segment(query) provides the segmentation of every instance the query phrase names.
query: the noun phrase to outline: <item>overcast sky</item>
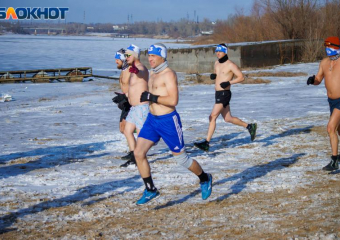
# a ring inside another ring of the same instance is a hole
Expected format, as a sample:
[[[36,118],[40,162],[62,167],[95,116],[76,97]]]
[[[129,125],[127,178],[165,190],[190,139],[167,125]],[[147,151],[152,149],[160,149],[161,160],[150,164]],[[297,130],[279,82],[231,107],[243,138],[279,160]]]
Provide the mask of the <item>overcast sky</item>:
[[[141,21],[157,21],[161,20],[166,21],[178,20],[182,18],[187,18],[202,21],[205,17],[213,21],[220,19],[225,19],[230,15],[236,13],[236,9],[248,15],[253,4],[254,0],[166,0],[0,0],[0,7],[15,7],[67,7],[70,9],[66,14],[67,22],[103,23],[107,22],[112,23],[127,23],[129,15],[130,23],[132,15],[132,22]],[[85,22],[84,19],[84,11],[85,13]]]

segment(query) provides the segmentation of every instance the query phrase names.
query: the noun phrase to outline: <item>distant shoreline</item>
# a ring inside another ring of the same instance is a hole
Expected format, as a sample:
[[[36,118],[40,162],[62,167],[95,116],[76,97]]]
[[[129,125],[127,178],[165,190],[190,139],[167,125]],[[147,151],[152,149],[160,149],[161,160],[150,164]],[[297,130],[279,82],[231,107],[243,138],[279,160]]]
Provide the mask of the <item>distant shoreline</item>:
[[[120,37],[115,37],[110,33],[102,33],[82,34],[35,34],[20,34],[9,32],[2,32],[4,33],[0,33],[0,36],[9,35],[15,35],[42,36],[52,36],[50,37],[58,36],[62,36],[69,37],[67,36],[78,37],[99,37],[117,39],[125,39]],[[139,34],[134,34],[127,37],[127,39],[140,38],[158,39],[161,40],[177,40],[178,43],[186,43],[191,44],[195,41],[181,38],[174,39],[176,38],[171,38],[168,36],[155,35],[155,36]]]

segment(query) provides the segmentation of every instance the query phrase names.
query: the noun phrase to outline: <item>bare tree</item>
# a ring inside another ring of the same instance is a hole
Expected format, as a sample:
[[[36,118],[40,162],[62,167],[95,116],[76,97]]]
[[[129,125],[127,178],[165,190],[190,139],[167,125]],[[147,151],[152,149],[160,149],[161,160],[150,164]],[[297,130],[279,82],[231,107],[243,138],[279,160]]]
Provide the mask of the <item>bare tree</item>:
[[[315,15],[317,12],[318,2],[320,1],[314,0],[263,0],[259,2],[261,2],[269,15],[281,28],[282,33],[285,39],[303,39],[307,34],[309,28],[315,21]]]

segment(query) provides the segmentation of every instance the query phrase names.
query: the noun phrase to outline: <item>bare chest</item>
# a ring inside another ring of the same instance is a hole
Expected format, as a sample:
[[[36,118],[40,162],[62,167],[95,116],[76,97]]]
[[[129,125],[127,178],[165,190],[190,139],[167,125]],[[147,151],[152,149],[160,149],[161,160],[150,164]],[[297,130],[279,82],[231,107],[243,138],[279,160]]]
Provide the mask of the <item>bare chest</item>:
[[[228,81],[232,79],[233,77],[233,72],[225,65],[221,65],[217,67],[216,68],[217,79],[216,79],[218,82],[223,81]]]
[[[323,67],[325,81],[326,83],[335,82],[340,82],[340,61],[339,59],[335,61],[330,61],[326,62],[324,66]]]
[[[135,74],[131,74],[129,78],[129,86],[131,86],[138,85],[143,79],[138,78]]]
[[[165,88],[165,84],[161,77],[156,76],[152,76],[150,83],[151,84],[151,88],[156,91],[160,89]]]

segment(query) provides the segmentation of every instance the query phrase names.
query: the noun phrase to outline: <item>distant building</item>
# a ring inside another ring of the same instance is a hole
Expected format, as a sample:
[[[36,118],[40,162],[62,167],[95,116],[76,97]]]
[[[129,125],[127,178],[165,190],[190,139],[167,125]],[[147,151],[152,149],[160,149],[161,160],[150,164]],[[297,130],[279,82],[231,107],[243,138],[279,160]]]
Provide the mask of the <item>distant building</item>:
[[[127,28],[123,26],[113,25],[113,30],[118,31],[124,30]]]
[[[201,34],[204,35],[212,35],[213,34],[213,30],[209,30],[211,31],[201,31]]]

